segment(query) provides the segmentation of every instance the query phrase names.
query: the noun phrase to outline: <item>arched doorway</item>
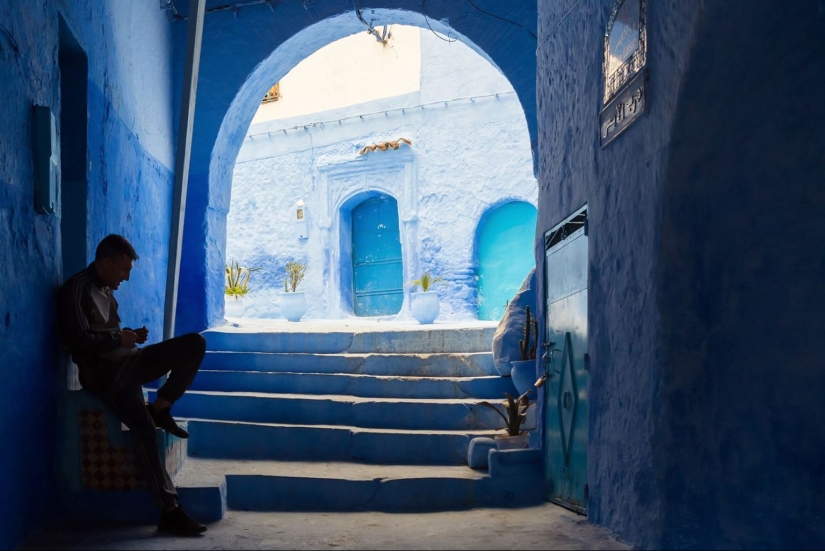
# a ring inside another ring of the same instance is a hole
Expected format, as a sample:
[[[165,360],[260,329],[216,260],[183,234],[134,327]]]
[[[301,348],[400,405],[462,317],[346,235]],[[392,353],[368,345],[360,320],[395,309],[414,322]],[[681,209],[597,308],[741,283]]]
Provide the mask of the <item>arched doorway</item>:
[[[537,208],[529,203],[520,201],[511,201],[487,212],[480,222],[477,234],[478,276],[478,318],[482,320],[498,320],[502,317],[508,301],[517,293],[525,277],[535,265],[533,245],[537,216]]]
[[[376,316],[397,314],[401,309],[404,297],[403,286],[403,268],[397,200],[383,194],[364,201],[351,210],[351,219],[353,310],[356,316]]]
[[[226,253],[226,216],[229,208],[232,173],[245,133],[262,97],[271,86],[311,53],[342,37],[364,31],[364,26],[349,8],[328,4],[308,14],[302,7],[286,3],[277,7],[285,16],[280,19],[244,17],[244,21],[223,13],[212,14],[204,35],[204,46],[199,74],[200,94],[208,94],[208,101],[199,101],[194,130],[181,263],[181,279],[176,333],[199,330],[221,322],[223,302],[223,269]],[[535,69],[535,36],[536,0],[514,0],[500,13],[510,18],[482,17],[471,5],[440,0],[427,4],[427,14],[411,11],[406,3],[396,1],[369,11],[369,22],[375,26],[406,24],[434,30],[446,39],[461,41],[497,68],[511,83],[525,115],[531,149],[535,152],[536,136]],[[402,220],[407,224],[407,211],[402,211]],[[253,7],[244,13],[253,14]],[[449,26],[442,21],[456,22]]]

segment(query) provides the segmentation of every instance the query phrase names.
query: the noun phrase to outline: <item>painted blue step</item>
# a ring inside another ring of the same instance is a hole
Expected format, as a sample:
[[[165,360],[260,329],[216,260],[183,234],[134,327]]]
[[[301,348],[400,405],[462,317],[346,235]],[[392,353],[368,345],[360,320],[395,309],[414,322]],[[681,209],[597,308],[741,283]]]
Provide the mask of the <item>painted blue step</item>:
[[[227,504],[230,509],[261,511],[350,511],[361,510],[384,511],[441,510],[481,506],[521,506],[542,502],[542,491],[540,464],[526,465],[514,476],[496,477],[464,467],[398,465],[394,466],[347,463],[252,461],[221,461],[194,459],[187,465],[188,477],[196,481],[200,477],[213,479],[222,472],[226,478]]]
[[[499,376],[495,369],[491,352],[436,354],[321,354],[299,353],[243,352],[213,352],[206,353],[201,369],[208,370],[223,370],[283,372],[300,373],[343,373],[373,375],[388,375],[422,377],[460,377]]]
[[[283,394],[338,395],[379,398],[439,398],[443,399],[462,398],[496,399],[503,398],[505,392],[517,394],[510,378],[489,376],[466,378],[426,378],[337,374],[289,373],[274,373],[250,371],[222,371],[200,370],[189,390],[198,391],[247,392],[259,392]]]
[[[312,324],[298,325],[273,324],[269,327],[261,326],[243,328],[227,325],[202,332],[207,341],[207,350],[214,351],[279,352],[328,354],[343,353],[442,353],[487,352],[492,349],[492,338],[497,324],[493,322],[476,322],[473,327],[460,327],[432,325],[397,324],[389,323],[382,329],[359,330],[333,329],[325,331],[312,331]]]
[[[188,448],[190,457],[249,460],[264,459],[290,461],[357,461],[377,464],[466,465],[467,451],[471,439],[477,436],[491,436],[501,431],[426,431],[367,429],[345,426],[286,425],[221,421],[202,419],[187,419],[190,433]]]
[[[503,419],[495,412],[478,404],[478,399],[375,399],[350,396],[276,394],[256,393],[189,391],[174,405],[174,417],[212,419],[265,423],[314,425],[345,425],[366,428],[382,428],[404,430],[493,430],[502,427]]]

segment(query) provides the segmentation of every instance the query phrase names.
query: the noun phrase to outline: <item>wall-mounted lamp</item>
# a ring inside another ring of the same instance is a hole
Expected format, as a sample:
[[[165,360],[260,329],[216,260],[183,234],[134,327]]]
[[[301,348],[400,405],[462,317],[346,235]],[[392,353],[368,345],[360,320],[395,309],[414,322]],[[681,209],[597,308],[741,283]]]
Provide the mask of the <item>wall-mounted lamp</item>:
[[[293,210],[294,214],[294,220],[296,235],[299,239],[308,239],[308,210],[305,201],[301,198],[295,205]]]

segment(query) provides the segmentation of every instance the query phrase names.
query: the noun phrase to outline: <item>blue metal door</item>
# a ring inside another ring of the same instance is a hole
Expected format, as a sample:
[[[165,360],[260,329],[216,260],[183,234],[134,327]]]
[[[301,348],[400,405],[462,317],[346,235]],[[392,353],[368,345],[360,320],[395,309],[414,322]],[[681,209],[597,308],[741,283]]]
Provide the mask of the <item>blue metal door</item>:
[[[391,315],[399,312],[403,302],[403,272],[397,203],[395,199],[387,196],[381,196],[364,201],[352,210],[352,244],[354,301],[353,308],[356,316],[368,316]]]
[[[588,281],[588,246],[586,210],[582,210],[545,235],[546,327],[545,367],[549,378],[545,387],[545,477],[547,499],[583,514],[586,512],[588,494],[587,477],[588,411],[587,335],[588,321],[587,289]]]

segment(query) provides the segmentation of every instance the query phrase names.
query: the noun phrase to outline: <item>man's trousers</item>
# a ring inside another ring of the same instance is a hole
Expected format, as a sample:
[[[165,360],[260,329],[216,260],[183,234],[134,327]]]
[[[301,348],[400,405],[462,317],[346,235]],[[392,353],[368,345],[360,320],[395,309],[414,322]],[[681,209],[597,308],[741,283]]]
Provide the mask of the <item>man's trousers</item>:
[[[81,381],[85,387],[103,400],[121,422],[128,427],[133,434],[137,459],[142,468],[147,484],[157,506],[163,510],[178,504],[178,495],[159,453],[154,423],[144,402],[142,386],[168,373],[167,382],[157,391],[157,396],[173,403],[179,399],[189,387],[197,373],[205,353],[206,343],[202,335],[192,333],[142,348],[136,355],[121,363],[113,363],[104,370],[95,365],[96,380],[90,382],[81,371]]]

